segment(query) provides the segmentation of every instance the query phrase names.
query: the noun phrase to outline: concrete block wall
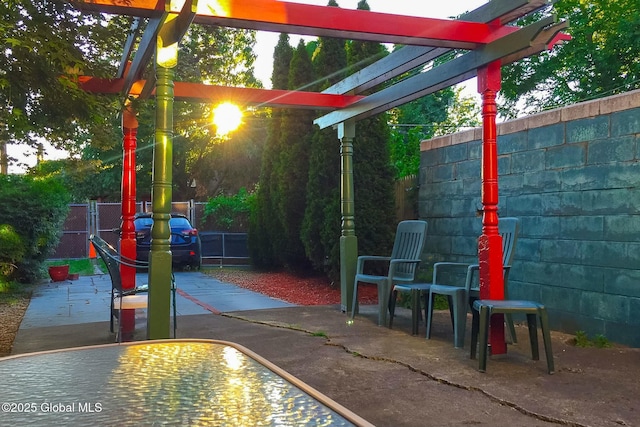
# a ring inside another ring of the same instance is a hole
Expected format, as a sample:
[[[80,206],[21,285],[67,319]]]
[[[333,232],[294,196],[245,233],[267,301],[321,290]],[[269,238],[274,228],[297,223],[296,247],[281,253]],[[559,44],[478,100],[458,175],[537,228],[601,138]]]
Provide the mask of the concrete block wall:
[[[640,90],[621,95],[583,103],[498,124],[499,183],[499,215],[520,217],[520,232],[509,282],[510,298],[539,300],[548,307],[552,328],[570,333],[583,330],[591,337],[601,334],[612,341],[640,348]],[[420,217],[429,221],[429,232],[426,253],[428,262],[443,260],[470,262],[476,260],[477,248],[476,240],[481,231],[481,218],[477,212],[481,207],[481,128],[421,142],[419,209]]]

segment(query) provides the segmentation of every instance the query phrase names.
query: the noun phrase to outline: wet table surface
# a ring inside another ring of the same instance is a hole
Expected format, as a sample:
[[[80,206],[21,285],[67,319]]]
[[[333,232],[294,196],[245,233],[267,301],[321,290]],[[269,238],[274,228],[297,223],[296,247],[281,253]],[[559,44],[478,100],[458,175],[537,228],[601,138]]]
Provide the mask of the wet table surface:
[[[366,421],[244,347],[228,342],[205,340],[165,340],[88,347],[7,357],[0,359],[1,412],[0,425],[186,425],[219,426],[335,426],[370,425]]]

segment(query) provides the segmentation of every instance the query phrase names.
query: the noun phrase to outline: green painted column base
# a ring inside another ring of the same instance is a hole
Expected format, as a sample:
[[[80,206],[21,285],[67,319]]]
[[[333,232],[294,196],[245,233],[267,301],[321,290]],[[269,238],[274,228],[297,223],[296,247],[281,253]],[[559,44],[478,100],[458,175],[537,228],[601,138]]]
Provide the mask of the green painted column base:
[[[172,255],[170,251],[155,251],[151,250],[149,256],[149,293],[147,327],[147,339],[167,339],[171,338],[170,334],[171,326],[171,293]]]
[[[340,236],[340,272],[341,294],[341,311],[347,313],[351,310],[353,300],[354,286],[354,282],[356,271],[358,251],[357,238],[356,236]]]

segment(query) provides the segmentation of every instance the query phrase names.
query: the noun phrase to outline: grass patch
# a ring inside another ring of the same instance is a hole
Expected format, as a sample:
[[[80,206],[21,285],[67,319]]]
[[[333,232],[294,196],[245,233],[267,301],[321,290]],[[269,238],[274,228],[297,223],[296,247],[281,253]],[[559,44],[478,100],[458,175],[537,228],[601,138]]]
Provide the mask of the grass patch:
[[[593,339],[590,339],[587,334],[583,331],[577,331],[575,335],[575,344],[577,347],[588,348],[586,347],[605,348],[609,348],[613,346],[609,341],[604,335],[600,334],[596,335]]]
[[[326,332],[322,331],[316,331],[318,332],[313,332],[311,335],[315,337],[319,337],[328,338],[328,336]]]
[[[94,267],[91,259],[88,258],[84,259],[67,259],[51,261],[47,261],[46,264],[47,267],[52,266],[69,265],[69,274],[92,275],[94,274]]]

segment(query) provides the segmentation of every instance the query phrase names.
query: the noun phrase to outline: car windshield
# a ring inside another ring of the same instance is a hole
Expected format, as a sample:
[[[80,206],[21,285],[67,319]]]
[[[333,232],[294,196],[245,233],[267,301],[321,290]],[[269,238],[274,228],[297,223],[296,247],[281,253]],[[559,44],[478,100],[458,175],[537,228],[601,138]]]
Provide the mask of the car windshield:
[[[187,219],[183,217],[172,217],[169,224],[170,228],[176,230],[180,230],[191,229],[192,227]],[[141,217],[136,219],[135,218],[135,223],[136,229],[150,229],[153,223],[152,217]]]
[[[178,217],[174,217],[170,219],[170,228],[175,229],[190,229],[192,228],[189,222],[186,218]]]

